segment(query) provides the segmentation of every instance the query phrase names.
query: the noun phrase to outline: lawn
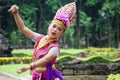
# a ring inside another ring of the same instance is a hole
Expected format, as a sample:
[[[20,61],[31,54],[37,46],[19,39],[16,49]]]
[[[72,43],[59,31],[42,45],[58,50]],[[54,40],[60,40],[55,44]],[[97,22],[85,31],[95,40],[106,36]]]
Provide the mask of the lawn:
[[[17,69],[18,69],[23,66],[27,65],[29,64],[7,64],[9,65],[4,65],[0,66],[0,72],[3,72],[11,74],[15,76],[20,77],[25,75],[29,75],[30,73],[30,71],[27,71],[23,73],[19,74],[16,73]]]

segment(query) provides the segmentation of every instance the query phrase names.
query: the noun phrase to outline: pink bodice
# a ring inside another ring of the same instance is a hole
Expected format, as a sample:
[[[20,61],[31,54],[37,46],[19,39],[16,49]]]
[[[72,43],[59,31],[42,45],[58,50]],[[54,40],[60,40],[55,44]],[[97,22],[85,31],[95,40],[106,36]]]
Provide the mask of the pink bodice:
[[[59,45],[57,41],[53,42],[54,43],[49,44],[46,46],[42,48],[37,50],[37,47],[40,41],[44,36],[45,35],[42,35],[38,37],[35,43],[33,57],[34,61],[35,61],[45,56],[48,52],[51,47],[55,47],[55,46],[59,47]],[[51,59],[50,64],[54,64],[56,60],[56,58],[52,59],[52,61]]]

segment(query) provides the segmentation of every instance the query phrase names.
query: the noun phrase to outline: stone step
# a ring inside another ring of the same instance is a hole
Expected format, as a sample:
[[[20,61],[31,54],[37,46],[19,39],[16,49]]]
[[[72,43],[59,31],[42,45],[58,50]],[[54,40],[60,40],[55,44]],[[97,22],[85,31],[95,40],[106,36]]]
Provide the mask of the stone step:
[[[64,76],[64,80],[107,80],[107,77],[109,76],[105,75],[77,75],[75,76]],[[23,77],[20,79],[18,80],[32,80],[30,75],[26,75],[28,76]]]
[[[64,80],[107,80],[108,75],[77,75],[71,76],[73,75],[69,76],[64,76]],[[0,80],[32,80],[32,76],[31,75],[27,75],[23,77],[17,77],[6,73],[0,72]]]

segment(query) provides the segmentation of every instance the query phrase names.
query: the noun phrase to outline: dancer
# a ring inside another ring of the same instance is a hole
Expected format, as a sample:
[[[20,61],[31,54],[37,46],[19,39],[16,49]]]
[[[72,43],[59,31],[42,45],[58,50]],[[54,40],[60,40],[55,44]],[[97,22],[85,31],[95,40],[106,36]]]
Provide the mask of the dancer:
[[[20,16],[19,11],[19,7],[17,5],[13,5],[8,11],[10,11],[13,15],[18,28],[19,28],[24,35],[29,38],[35,42],[34,49],[33,58],[33,62],[29,64],[31,65],[25,66],[23,67],[18,70],[17,73],[21,73],[26,71],[28,70],[32,70],[32,80],[55,80],[55,78],[60,79],[58,80],[63,80],[62,74],[57,69],[55,66],[56,59],[59,55],[60,51],[60,49],[59,45],[58,40],[63,34],[65,30],[69,28],[70,24],[75,21],[76,15],[76,6],[75,2],[71,2],[73,3],[69,3],[57,10],[56,14],[51,22],[50,26],[49,24],[47,35],[40,34],[32,31],[26,27],[21,17]]]

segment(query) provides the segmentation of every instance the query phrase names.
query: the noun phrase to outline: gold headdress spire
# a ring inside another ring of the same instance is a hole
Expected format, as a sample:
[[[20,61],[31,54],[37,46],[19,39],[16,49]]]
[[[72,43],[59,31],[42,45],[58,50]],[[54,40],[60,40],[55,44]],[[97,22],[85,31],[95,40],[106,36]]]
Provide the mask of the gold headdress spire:
[[[67,29],[70,25],[71,23],[75,21],[76,17],[76,6],[75,2],[71,2],[73,3],[69,3],[59,9],[58,10],[56,13],[56,15],[54,17],[53,22],[57,22],[59,24],[65,29]],[[62,22],[62,23],[61,24],[61,22]]]

